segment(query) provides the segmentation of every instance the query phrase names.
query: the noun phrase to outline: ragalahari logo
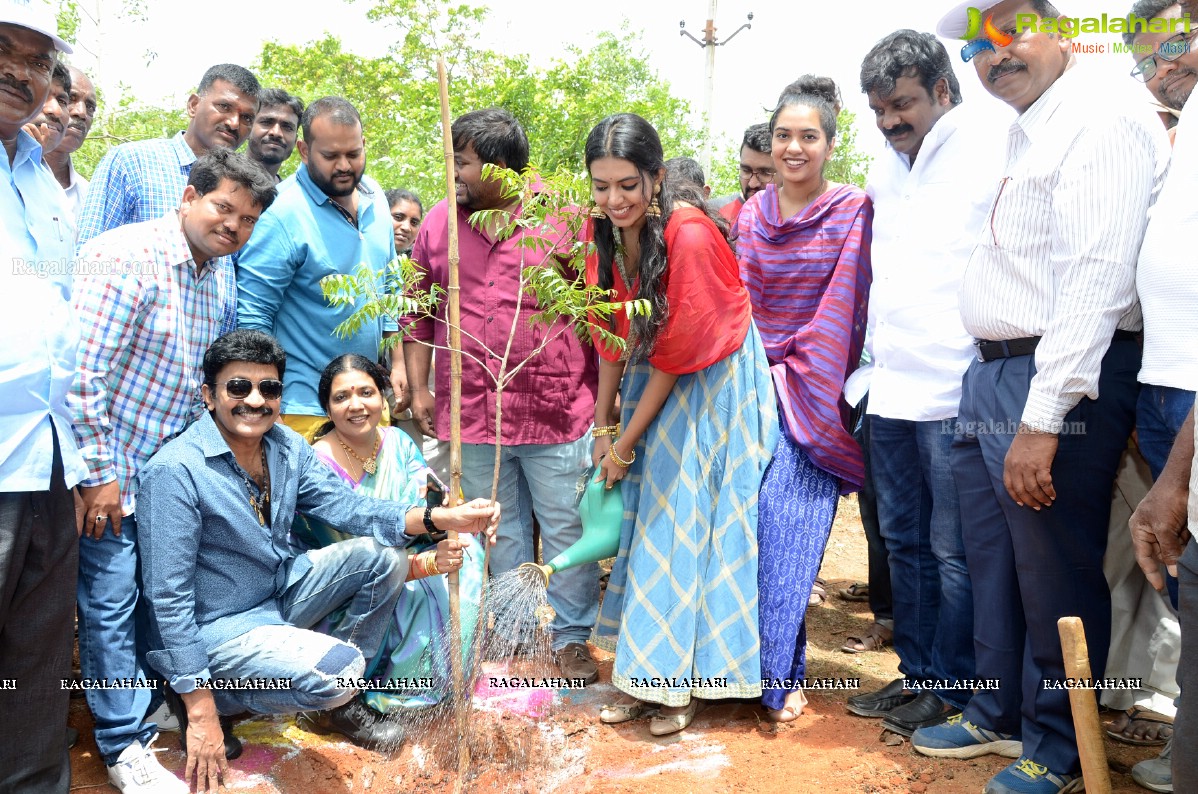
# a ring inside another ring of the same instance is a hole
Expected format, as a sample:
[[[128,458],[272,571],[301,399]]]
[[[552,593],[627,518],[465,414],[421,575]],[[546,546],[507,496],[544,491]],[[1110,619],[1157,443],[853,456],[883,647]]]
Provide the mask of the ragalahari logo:
[[[968,62],[981,53],[987,50],[995,52],[995,45],[1006,47],[1013,41],[1013,37],[1000,30],[994,25],[992,15],[987,15],[983,21],[981,10],[970,6],[967,10],[968,18],[968,27],[966,33],[960,38],[968,43],[962,48],[961,55],[964,61]]]

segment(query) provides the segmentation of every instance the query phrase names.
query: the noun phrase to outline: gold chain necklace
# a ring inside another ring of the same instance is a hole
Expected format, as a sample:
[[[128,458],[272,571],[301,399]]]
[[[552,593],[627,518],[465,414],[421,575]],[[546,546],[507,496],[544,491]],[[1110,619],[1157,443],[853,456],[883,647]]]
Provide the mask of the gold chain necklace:
[[[370,457],[365,459],[360,456],[349,446],[344,441],[337,431],[338,442],[341,446],[347,455],[358,461],[364,474],[375,474],[377,467],[377,457],[381,443],[381,436],[376,428],[375,433],[376,437],[373,451]]]
[[[263,472],[263,481],[256,498],[254,492],[256,483],[254,483],[249,474],[242,468],[242,474],[248,493],[249,503],[256,514],[261,526],[265,526],[269,518],[270,504],[270,473],[264,443],[261,450],[261,460]]]

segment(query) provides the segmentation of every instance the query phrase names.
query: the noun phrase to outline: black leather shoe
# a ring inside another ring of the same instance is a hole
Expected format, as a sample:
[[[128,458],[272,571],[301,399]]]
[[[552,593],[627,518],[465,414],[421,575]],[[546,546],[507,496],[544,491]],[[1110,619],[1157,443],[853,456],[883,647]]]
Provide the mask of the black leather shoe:
[[[339,733],[363,748],[391,753],[398,749],[405,737],[404,730],[397,719],[385,717],[366,704],[359,696],[355,696],[350,702],[335,709],[300,713],[296,723],[302,729],[321,734]]]
[[[939,725],[955,715],[960,714],[961,710],[944,701],[930,691],[923,691],[912,701],[889,712],[883,720],[882,725],[886,729],[904,736],[909,737],[918,729]]]
[[[79,738],[79,733],[75,728],[68,726],[67,729],[67,745],[68,749],[74,748],[78,742]]]
[[[887,715],[896,708],[916,700],[916,693],[907,691],[903,689],[904,679],[898,678],[879,690],[849,697],[847,701],[847,710],[856,715],[866,717],[879,717]]]
[[[163,687],[163,694],[171,710],[179,720],[180,741],[182,750],[186,753],[186,739],[188,723],[187,711],[180,695],[176,693],[168,685]],[[239,757],[243,751],[243,744],[233,733],[233,718],[229,716],[217,715],[222,731],[226,760],[233,760]]]

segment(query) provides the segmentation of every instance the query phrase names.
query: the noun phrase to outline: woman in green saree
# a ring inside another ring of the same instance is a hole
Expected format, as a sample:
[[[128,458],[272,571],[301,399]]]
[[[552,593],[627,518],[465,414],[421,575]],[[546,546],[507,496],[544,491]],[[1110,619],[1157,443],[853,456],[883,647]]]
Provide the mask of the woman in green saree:
[[[461,600],[462,648],[471,649],[483,576],[483,547],[467,535],[454,542],[427,535],[415,538],[409,548],[409,577],[395,610],[394,620],[383,647],[387,662],[365,672],[366,677],[379,683],[377,689],[366,690],[367,703],[381,713],[435,706],[450,689],[447,572],[458,570]],[[318,387],[319,400],[330,420],[318,433],[313,445],[318,457],[352,487],[365,495],[411,503],[425,498],[432,473],[415,443],[400,429],[380,426],[386,379],[380,367],[360,355],[350,354],[336,358],[324,369]],[[297,515],[292,530],[292,544],[302,549],[319,548],[351,537],[307,516]]]

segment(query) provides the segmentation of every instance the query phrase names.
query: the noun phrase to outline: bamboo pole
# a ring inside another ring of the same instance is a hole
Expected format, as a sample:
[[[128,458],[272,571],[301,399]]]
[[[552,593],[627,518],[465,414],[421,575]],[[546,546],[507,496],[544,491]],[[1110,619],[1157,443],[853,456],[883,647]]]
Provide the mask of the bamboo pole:
[[[1098,715],[1097,700],[1092,689],[1071,688],[1068,690],[1085,789],[1089,794],[1110,794],[1111,786],[1103,735]],[[1058,630],[1061,642],[1066,676],[1076,681],[1088,681],[1092,676],[1088,652],[1088,647],[1082,622],[1079,617],[1063,617],[1058,620]]]
[[[449,487],[450,505],[460,502],[462,461],[461,452],[461,397],[462,371],[460,311],[459,256],[454,154],[452,142],[447,71],[444,59],[440,57],[437,62],[441,119],[446,173],[448,229],[448,275],[447,306],[449,337],[451,383],[450,402],[450,480]],[[450,653],[453,682],[458,754],[458,773],[454,791],[462,792],[470,760],[467,732],[470,693],[465,691],[464,672],[462,666],[462,649],[459,574],[456,570],[448,574],[450,617]],[[457,540],[457,531],[448,531],[449,540]]]

